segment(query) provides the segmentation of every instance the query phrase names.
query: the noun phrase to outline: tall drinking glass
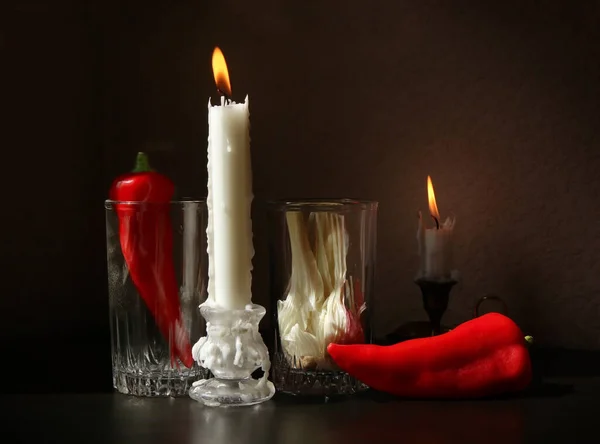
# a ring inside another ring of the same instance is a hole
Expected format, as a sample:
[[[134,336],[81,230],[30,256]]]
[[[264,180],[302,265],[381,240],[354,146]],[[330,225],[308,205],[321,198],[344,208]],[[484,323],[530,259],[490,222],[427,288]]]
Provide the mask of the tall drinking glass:
[[[275,317],[275,338],[273,364],[273,382],[279,391],[296,395],[320,395],[352,394],[367,387],[339,369],[327,353],[328,343],[371,343],[371,331],[369,319],[373,293],[376,245],[377,202],[346,199],[310,199],[278,201],[269,203],[269,225],[270,287],[273,313]]]
[[[201,200],[174,201],[169,204],[155,204],[136,202],[109,201],[105,201],[111,342],[112,356],[113,386],[118,392],[140,396],[186,396],[194,381],[207,377],[207,371],[194,362],[191,356],[191,346],[207,331],[198,307],[206,299],[207,269],[206,229],[207,219],[206,201]]]

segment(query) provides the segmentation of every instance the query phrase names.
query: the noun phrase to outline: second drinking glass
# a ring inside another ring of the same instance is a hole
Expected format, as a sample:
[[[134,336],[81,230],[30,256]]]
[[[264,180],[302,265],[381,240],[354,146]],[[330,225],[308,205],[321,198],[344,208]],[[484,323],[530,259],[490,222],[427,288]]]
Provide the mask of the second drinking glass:
[[[369,316],[372,300],[376,246],[377,202],[347,199],[274,201],[269,204],[269,224],[270,286],[273,312],[275,317],[275,338],[273,362],[273,381],[278,391],[296,395],[322,395],[351,394],[366,388],[363,384],[339,370],[326,351],[329,343],[351,344],[372,342]]]

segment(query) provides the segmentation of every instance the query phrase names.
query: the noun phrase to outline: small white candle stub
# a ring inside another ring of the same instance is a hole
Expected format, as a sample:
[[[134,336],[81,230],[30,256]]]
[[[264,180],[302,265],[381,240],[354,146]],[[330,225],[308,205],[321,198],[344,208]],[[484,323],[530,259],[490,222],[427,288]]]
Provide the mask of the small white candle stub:
[[[247,96],[244,103],[236,103],[222,96],[220,105],[212,106],[209,99],[208,182],[207,204],[209,215],[208,231],[209,281],[207,305],[214,305],[229,309],[242,309],[251,303],[251,284],[252,260],[254,253],[252,240],[251,205],[253,199],[250,151],[249,120],[249,102]],[[221,52],[216,50],[213,56],[213,70],[218,89],[223,95],[231,96],[231,89],[226,64]]]
[[[431,178],[428,176],[427,182],[429,206],[429,209],[432,221],[432,227],[427,227],[420,211],[417,236],[420,260],[420,269],[417,277],[437,281],[456,280],[457,273],[453,268],[453,231],[455,223],[455,218],[447,218],[442,224],[436,202]]]

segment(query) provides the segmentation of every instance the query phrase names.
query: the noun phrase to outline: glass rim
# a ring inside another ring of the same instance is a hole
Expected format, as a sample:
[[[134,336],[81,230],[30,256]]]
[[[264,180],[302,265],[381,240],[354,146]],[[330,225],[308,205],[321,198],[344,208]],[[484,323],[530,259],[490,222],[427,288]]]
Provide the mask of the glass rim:
[[[151,202],[137,201],[124,201],[108,199],[105,200],[104,203],[105,208],[110,208],[115,205],[125,205],[129,206],[144,205],[165,205],[196,204],[206,204],[206,198],[197,199],[191,198],[182,198],[178,199],[172,200],[166,203]]]
[[[274,199],[266,201],[267,206],[271,209],[282,211],[284,210],[293,211],[300,211],[303,209],[309,209],[327,211],[345,209],[349,209],[374,210],[378,208],[379,202],[374,200],[350,198],[290,198],[288,199]]]

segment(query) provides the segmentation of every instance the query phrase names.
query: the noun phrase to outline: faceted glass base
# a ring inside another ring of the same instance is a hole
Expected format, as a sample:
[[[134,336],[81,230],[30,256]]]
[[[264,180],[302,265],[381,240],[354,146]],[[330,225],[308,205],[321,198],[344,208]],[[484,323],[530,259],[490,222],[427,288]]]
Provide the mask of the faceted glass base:
[[[272,398],[275,392],[273,384],[269,381],[257,380],[250,378],[239,380],[233,380],[212,378],[196,382],[190,390],[188,395],[193,399],[203,403],[208,406],[215,407],[229,407],[248,406],[264,402]]]
[[[274,362],[271,369],[273,381],[276,387],[277,391],[291,395],[313,397],[330,397],[351,395],[366,391],[369,387],[343,371],[325,371],[298,369],[291,368],[285,357],[280,353],[276,353],[274,357]]]
[[[175,371],[171,372],[147,372],[143,374],[127,373],[114,368],[113,375],[113,385],[116,390],[121,393],[137,396],[154,397],[175,397],[186,396],[193,383],[204,378],[210,377],[210,372],[202,368],[196,368],[188,371],[183,374],[179,374]]]

